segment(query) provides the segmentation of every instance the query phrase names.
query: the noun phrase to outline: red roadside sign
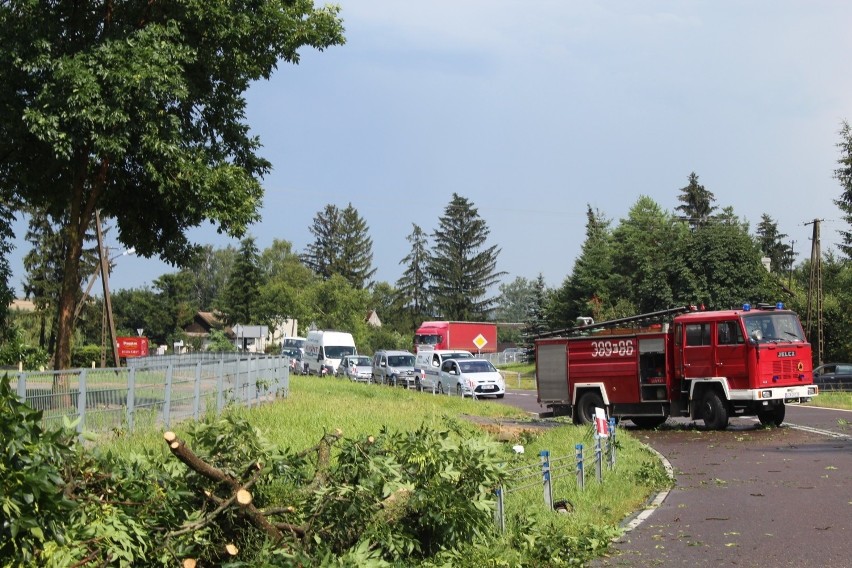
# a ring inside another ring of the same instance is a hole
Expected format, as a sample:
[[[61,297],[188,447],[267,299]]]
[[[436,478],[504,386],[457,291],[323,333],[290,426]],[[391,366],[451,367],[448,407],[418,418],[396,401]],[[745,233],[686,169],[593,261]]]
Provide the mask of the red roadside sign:
[[[116,340],[118,348],[118,356],[126,358],[148,356],[149,352],[149,345],[147,337],[117,337]]]

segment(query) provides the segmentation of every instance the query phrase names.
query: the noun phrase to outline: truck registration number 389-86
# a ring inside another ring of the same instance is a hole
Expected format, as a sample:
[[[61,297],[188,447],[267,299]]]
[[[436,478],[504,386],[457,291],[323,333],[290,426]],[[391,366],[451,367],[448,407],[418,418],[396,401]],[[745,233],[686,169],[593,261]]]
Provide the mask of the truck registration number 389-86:
[[[592,357],[630,356],[634,353],[634,341],[629,339],[628,340],[612,341],[592,341]]]

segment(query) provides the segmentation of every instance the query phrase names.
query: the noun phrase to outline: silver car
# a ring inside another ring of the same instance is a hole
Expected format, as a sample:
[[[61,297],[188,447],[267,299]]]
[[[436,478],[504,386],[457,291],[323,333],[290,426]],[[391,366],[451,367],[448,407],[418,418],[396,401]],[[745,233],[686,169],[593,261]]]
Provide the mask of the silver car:
[[[415,375],[414,371],[415,361],[415,355],[407,351],[385,350],[380,350],[375,353],[372,363],[372,371],[373,381],[379,384],[386,384],[392,386],[401,386],[407,388],[415,387]]]
[[[483,359],[452,359],[446,361],[442,364],[440,373],[441,381],[449,392],[454,392],[460,396],[470,396],[474,397],[491,396],[498,398],[503,398],[505,394],[505,382],[501,374],[490,361]]]
[[[347,355],[342,358],[340,363],[335,372],[335,376],[348,378],[353,381],[369,382],[371,378],[371,360],[369,356],[363,355]]]

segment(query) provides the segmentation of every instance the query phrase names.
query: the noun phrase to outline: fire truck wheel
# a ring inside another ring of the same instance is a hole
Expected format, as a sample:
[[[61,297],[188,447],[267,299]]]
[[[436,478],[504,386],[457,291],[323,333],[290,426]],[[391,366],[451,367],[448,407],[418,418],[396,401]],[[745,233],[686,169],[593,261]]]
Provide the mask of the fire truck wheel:
[[[706,428],[716,430],[723,430],[727,428],[729,416],[724,403],[721,399],[716,391],[710,390],[704,395],[701,405],[702,417]]]
[[[580,399],[577,406],[577,415],[575,420],[578,424],[585,425],[593,424],[595,416],[595,408],[604,408],[604,404],[600,395],[596,392],[591,391],[583,394]]]
[[[784,420],[786,407],[782,404],[765,411],[758,412],[757,416],[761,424],[765,426],[781,426]]]

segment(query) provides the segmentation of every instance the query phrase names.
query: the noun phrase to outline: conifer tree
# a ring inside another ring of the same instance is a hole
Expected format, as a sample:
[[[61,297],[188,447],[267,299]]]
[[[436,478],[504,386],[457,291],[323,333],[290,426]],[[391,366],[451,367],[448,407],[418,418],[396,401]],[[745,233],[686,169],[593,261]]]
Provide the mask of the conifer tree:
[[[305,264],[326,281],[334,274],[342,275],[355,289],[366,289],[377,269],[372,267],[372,240],[369,236],[366,222],[351,204],[341,211],[337,206],[329,204],[321,211],[317,213],[309,230],[314,236],[314,242],[309,244],[302,257]]]
[[[677,198],[682,204],[676,207],[676,211],[680,211],[685,219],[693,229],[699,227],[710,221],[712,213],[718,208],[713,204],[715,200],[714,194],[698,183],[698,175],[693,171],[688,177],[688,185],[680,189],[681,194]]]
[[[411,246],[409,254],[401,260],[400,264],[405,266],[405,270],[396,283],[396,287],[401,300],[411,318],[412,325],[431,315],[432,309],[428,294],[428,273],[429,245],[427,236],[419,225],[412,223],[412,231],[406,238]]]
[[[779,232],[777,224],[769,215],[764,213],[756,230],[760,247],[765,257],[770,258],[770,269],[773,274],[785,274],[789,272],[793,262],[793,251],[791,246],[783,242],[787,235]]]
[[[369,236],[366,221],[362,218],[350,202],[340,215],[341,223],[339,234],[341,253],[337,260],[337,265],[332,267],[332,272],[339,274],[345,278],[356,289],[367,289],[376,270],[373,266],[372,240]]]
[[[840,132],[841,140],[837,145],[841,154],[838,160],[838,167],[834,173],[835,178],[840,182],[842,190],[840,198],[835,200],[835,204],[842,210],[844,220],[850,227],[839,231],[843,241],[839,244],[840,250],[846,255],[847,259],[852,259],[852,129],[847,121],[843,121]]]
[[[432,234],[434,249],[427,263],[430,281],[429,292],[441,317],[448,320],[482,320],[488,318],[497,299],[488,295],[489,288],[497,283],[505,273],[497,271],[496,266],[500,250],[496,245],[485,246],[490,231],[484,220],[480,218],[477,210],[469,200],[454,193],[439,221],[439,227]]]
[[[253,237],[247,237],[241,241],[241,245],[226,284],[220,308],[224,315],[224,321],[229,324],[256,324],[253,318],[257,315],[255,307],[258,300],[261,274],[259,264],[259,252]]]

